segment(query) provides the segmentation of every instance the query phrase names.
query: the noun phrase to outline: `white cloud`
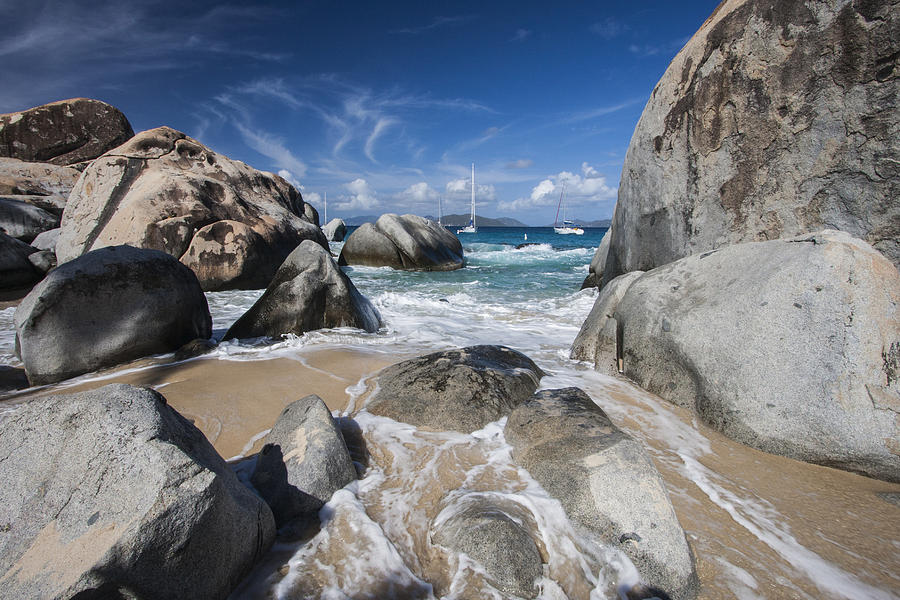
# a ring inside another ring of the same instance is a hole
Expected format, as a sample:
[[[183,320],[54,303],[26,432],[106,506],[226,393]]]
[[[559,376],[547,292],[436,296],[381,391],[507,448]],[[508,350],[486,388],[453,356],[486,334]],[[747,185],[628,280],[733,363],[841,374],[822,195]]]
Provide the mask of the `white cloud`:
[[[534,162],[530,159],[519,159],[506,164],[506,169],[524,169],[533,166]]]
[[[373,162],[377,162],[374,156],[374,147],[377,140],[387,128],[396,123],[395,119],[385,118],[379,118],[368,139],[365,145],[365,155]]]
[[[581,206],[614,200],[618,190],[607,185],[606,178],[586,161],[581,164],[581,175],[567,171],[563,171],[541,181],[534,187],[528,198],[521,198],[511,201],[500,202],[498,206],[499,210],[510,210],[515,211],[540,207],[554,206],[558,204],[560,195],[565,187],[569,205],[573,207]]]
[[[595,34],[608,40],[612,39],[629,29],[628,26],[611,17],[608,17],[601,21],[593,23],[589,28],[590,31]]]
[[[375,193],[364,179],[359,178],[344,185],[349,194],[340,196],[340,201],[336,204],[336,208],[340,210],[372,210],[380,205]]]
[[[281,177],[287,181],[297,189],[302,191],[303,187],[298,178],[290,171],[285,169],[280,169],[277,174]]]
[[[448,195],[463,197],[463,195],[467,196],[471,194],[471,182],[470,178],[462,178],[448,181],[445,188]],[[484,185],[476,183],[476,201],[492,201],[496,200],[496,188],[492,185]]]
[[[257,152],[273,160],[276,166],[286,170],[299,177],[303,177],[306,173],[307,167],[302,161],[294,156],[283,144],[282,140],[263,131],[255,131],[236,120],[234,124],[247,144]]]
[[[398,194],[398,198],[414,204],[426,204],[430,205],[437,201],[440,192],[430,187],[426,182],[420,182],[410,186]]]

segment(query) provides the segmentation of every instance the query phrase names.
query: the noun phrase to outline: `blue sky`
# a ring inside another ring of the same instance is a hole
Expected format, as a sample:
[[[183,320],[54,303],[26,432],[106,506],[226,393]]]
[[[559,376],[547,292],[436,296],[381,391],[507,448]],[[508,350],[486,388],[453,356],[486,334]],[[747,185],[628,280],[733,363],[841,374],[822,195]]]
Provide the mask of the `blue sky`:
[[[325,1],[228,4],[207,2],[53,2],[0,0],[0,114],[75,96],[98,98],[121,108],[137,131],[168,124],[220,152],[261,169],[278,172],[301,187],[304,198],[321,209],[322,194],[328,193],[330,217],[394,212],[436,215],[438,195],[444,196],[444,213],[468,212],[470,164],[475,162],[478,214],[514,217],[532,226],[552,223],[562,185],[566,185],[570,216],[590,220],[611,216],[625,151],[644,104],[672,58],[715,8],[717,2],[351,2]]]

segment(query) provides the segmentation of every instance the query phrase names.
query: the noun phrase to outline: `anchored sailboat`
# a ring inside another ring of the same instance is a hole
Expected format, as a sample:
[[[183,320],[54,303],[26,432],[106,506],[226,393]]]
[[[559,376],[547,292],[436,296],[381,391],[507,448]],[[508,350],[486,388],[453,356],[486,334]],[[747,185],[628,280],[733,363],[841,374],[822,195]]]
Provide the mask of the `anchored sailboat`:
[[[474,164],[472,162],[471,189],[471,215],[469,224],[467,226],[457,230],[457,234],[464,233],[477,233],[477,228],[475,222],[475,187]]]
[[[555,233],[560,234],[568,234],[583,235],[585,231],[579,227],[575,226],[574,221],[566,220],[566,206],[563,202],[566,190],[566,186],[564,185],[560,195],[555,221],[554,228]],[[563,210],[563,217],[562,226],[560,226],[558,219],[561,205]]]

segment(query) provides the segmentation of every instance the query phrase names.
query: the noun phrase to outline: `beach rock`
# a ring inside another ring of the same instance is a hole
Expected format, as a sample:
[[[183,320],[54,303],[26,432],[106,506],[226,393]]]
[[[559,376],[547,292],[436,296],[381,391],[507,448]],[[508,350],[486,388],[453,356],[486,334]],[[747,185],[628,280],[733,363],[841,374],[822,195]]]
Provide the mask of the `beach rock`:
[[[464,266],[464,257],[461,243],[453,234],[433,221],[413,215],[383,214],[374,224],[365,223],[353,232],[347,239],[339,257],[339,265],[387,266],[395,269],[437,271],[455,270]]]
[[[272,509],[278,528],[294,520],[315,518],[318,511],[334,493],[356,479],[356,472],[341,433],[337,428],[330,411],[322,399],[315,395],[309,395],[285,407],[266,439],[266,444],[259,454],[251,479],[252,484]]]
[[[43,273],[30,262],[29,256],[38,250],[0,231],[0,290],[13,290],[32,286],[43,277]]]
[[[166,400],[155,391],[117,384],[86,392],[33,399],[0,417],[0,477],[4,483],[0,488],[0,597],[24,599],[117,598],[226,598],[274,540],[274,522],[269,507],[242,484],[195,426],[166,404]]]
[[[890,481],[900,481],[900,369],[900,274],[890,261],[867,244],[842,232],[825,231],[791,239],[733,245],[714,252],[688,257],[646,273],[633,282],[613,312],[621,332],[619,354],[624,360],[624,373],[642,387],[678,405],[693,409],[706,423],[733,439],[767,452],[847,470]]]
[[[340,327],[355,327],[370,332],[376,332],[381,324],[380,316],[370,301],[359,293],[347,275],[343,273],[329,253],[315,242],[307,240],[301,243],[288,257],[278,270],[264,293],[251,308],[232,325],[223,339],[258,337],[263,336],[276,337],[290,333],[298,335],[316,329]]]
[[[10,157],[27,161],[51,163],[57,165],[69,165],[95,159],[107,151],[122,144],[134,135],[132,128],[125,116],[117,108],[97,100],[76,98],[47,104],[19,112],[0,115],[0,157]]]
[[[206,299],[193,273],[169,255],[156,251],[120,246],[96,250],[56,268],[24,298],[15,311],[16,347],[32,385],[50,383],[148,355],[173,351],[192,339],[211,337],[211,319]]]
[[[623,166],[604,282],[630,270],[648,270],[675,260],[731,244],[791,237],[825,228],[842,230],[873,245],[898,267],[900,257],[900,129],[900,13],[895,2],[880,0],[861,2],[772,2],[761,0],[730,0],[721,4],[675,58],[655,88],[635,130]]]
[[[31,246],[39,250],[47,250],[54,251],[59,234],[59,227],[42,232],[35,237],[30,243]]]
[[[0,157],[0,195],[7,196],[33,196],[61,198],[63,205],[81,173],[75,168],[45,163],[34,163],[22,161],[17,159]]]
[[[581,289],[585,289],[593,287],[600,287],[602,280],[603,272],[608,255],[610,238],[609,231],[607,231],[601,241],[595,253],[589,266],[589,273],[582,284]]]
[[[40,250],[29,254],[28,259],[41,273],[46,273],[57,266],[55,253],[51,250]]]
[[[420,428],[439,431],[450,430],[471,433],[502,417],[533,394],[544,374],[527,356],[505,346],[481,345],[434,353],[399,363],[383,369],[377,378],[377,390],[364,407],[371,413],[414,425]]]
[[[343,220],[339,219],[331,219],[322,229],[327,240],[337,242],[343,241],[346,234],[346,226]]]
[[[60,264],[91,250],[112,245],[124,244],[163,251],[176,257],[196,273],[204,290],[248,289],[265,287],[287,255],[305,239],[312,239],[327,249],[327,242],[317,225],[318,217],[295,189],[279,176],[259,171],[214,152],[184,134],[167,127],[143,132],[94,161],[84,172],[71,193],[63,218],[56,250]]]
[[[497,505],[487,498],[478,494],[470,493],[463,497],[463,501],[444,509],[435,520],[431,532],[432,542],[458,553],[464,553],[483,567],[492,585],[502,592],[521,598],[534,598],[537,594],[536,582],[543,574],[541,553],[527,530],[515,516],[507,514],[503,507]]]
[[[38,234],[58,227],[60,218],[34,205],[11,198],[0,198],[0,231],[27,243],[32,241]]]
[[[642,275],[644,271],[633,271],[616,278],[603,287],[591,311],[582,326],[573,344],[570,355],[572,359],[592,362],[596,368],[610,374],[619,372],[618,361],[618,329],[614,313],[617,306],[632,283]]]
[[[616,427],[600,407],[578,387],[553,390],[543,390],[511,412],[504,431],[505,438],[513,447],[513,459],[524,468],[555,498],[559,500],[570,518],[606,543],[621,550],[633,561],[645,585],[662,591],[675,600],[696,597],[698,582],[692,554],[679,523],[662,479],[641,444]]]

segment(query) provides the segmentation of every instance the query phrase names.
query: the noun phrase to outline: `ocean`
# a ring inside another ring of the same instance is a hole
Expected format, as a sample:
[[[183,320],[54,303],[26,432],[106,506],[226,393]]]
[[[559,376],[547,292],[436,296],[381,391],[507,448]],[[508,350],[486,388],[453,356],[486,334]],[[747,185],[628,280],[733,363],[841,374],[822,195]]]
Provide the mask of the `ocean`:
[[[83,377],[37,393],[88,387],[119,380],[153,385],[195,420],[226,457],[239,461],[257,449],[280,406],[314,391],[324,396],[338,418],[351,419],[362,432],[372,457],[362,478],[336,494],[321,513],[322,528],[311,540],[277,545],[268,560],[233,594],[233,598],[257,598],[502,597],[487,584],[478,566],[462,556],[450,556],[429,544],[430,526],[454,498],[473,491],[519,506],[549,557],[540,585],[540,598],[617,598],[617,590],[636,581],[629,560],[582,533],[532,478],[513,463],[500,420],[471,435],[427,432],[361,411],[374,374],[384,365],[425,353],[477,344],[503,344],[526,354],[546,372],[541,388],[580,387],[624,430],[642,442],[659,469],[696,558],[704,598],[896,598],[900,585],[900,539],[896,506],[877,494],[898,491],[896,486],[755,451],[735,443],[707,428],[692,414],[570,358],[568,350],[597,297],[596,289],[579,290],[605,229],[586,229],[583,236],[555,234],[552,228],[481,228],[476,234],[460,234],[467,262],[464,269],[448,272],[402,272],[385,268],[351,267],[346,271],[360,292],[371,300],[383,317],[384,328],[374,335],[343,327],[275,340],[223,341],[211,354],[173,365],[171,354]],[[260,290],[207,293],[217,338],[262,294]],[[0,365],[21,366],[14,354],[13,307],[0,310]],[[212,372],[249,380],[257,394],[229,389]],[[191,378],[191,394],[202,395],[209,405],[184,404],[177,394]],[[0,410],[13,410],[21,395]],[[245,476],[248,460],[235,467]],[[336,256],[343,244],[331,243]]]

